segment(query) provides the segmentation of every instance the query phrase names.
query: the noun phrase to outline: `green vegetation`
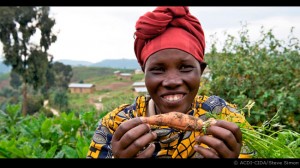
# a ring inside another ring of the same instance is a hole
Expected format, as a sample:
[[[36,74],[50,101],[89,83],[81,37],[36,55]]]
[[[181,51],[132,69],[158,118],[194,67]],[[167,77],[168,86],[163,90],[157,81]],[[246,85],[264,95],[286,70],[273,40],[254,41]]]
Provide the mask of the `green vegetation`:
[[[133,76],[132,80],[135,81],[142,81],[144,78],[144,74],[137,74]]]
[[[291,28],[291,34],[286,42],[276,39],[271,30],[265,31],[262,27],[260,39],[254,42],[250,43],[247,27],[244,26],[238,38],[228,35],[225,41],[223,48],[219,49],[216,48],[217,38],[211,48],[212,52],[206,55],[206,59],[212,74],[212,80],[209,84],[210,94],[214,94],[219,96],[230,102],[242,107],[249,101],[254,101],[255,105],[252,110],[251,117],[246,116],[248,121],[253,125],[260,125],[265,121],[270,119],[281,109],[279,122],[288,129],[292,129],[298,132],[300,131],[300,106],[299,102],[300,92],[300,66],[299,39],[293,36]]]
[[[112,83],[117,81],[117,78],[115,76],[111,75],[109,76],[99,76],[101,77],[96,76],[92,78],[88,79],[85,80],[85,83],[97,83],[97,86],[105,86]]]
[[[85,81],[87,79],[97,77],[109,76],[114,75],[114,72],[119,70],[125,73],[132,73],[133,71],[134,70],[123,69],[119,69],[96,67],[73,67],[73,75],[74,73],[72,80],[74,82],[80,82],[78,81],[83,80]]]
[[[249,129],[249,125],[243,124],[238,124],[241,129],[243,136],[243,142],[246,147],[245,150],[252,154],[252,158],[300,158],[300,133],[289,129],[284,129],[283,126],[279,122],[280,117],[280,112],[277,112],[270,120],[264,121],[262,125],[259,126],[253,125]],[[251,116],[250,111],[255,103],[250,100],[247,105],[239,110],[241,114],[246,115],[246,114]],[[208,117],[216,118],[217,119],[221,118],[221,115],[213,114],[207,114]],[[225,119],[231,121],[230,117]],[[278,127],[282,127],[282,129],[278,129]],[[244,110],[248,110],[245,113]]]
[[[67,114],[63,113],[58,117],[52,118],[48,118],[42,113],[31,116],[27,115],[26,117],[21,116],[20,105],[14,105],[6,107],[6,111],[0,111],[0,158],[85,158],[93,132],[96,127],[97,119],[95,111],[86,111],[77,117],[72,113]]]
[[[74,94],[68,93],[69,102],[68,100],[69,106],[69,110],[67,111],[72,111],[77,113],[88,110],[95,110],[95,108],[93,102],[90,102],[88,101],[96,95],[90,94]]]
[[[243,27],[238,38],[228,35],[224,45],[221,49],[216,48],[217,38],[211,47],[211,52],[206,54],[206,60],[211,71],[212,81],[202,78],[199,94],[212,95],[217,95],[239,107],[248,107],[248,112],[241,111],[253,127],[253,130],[246,129],[241,125],[244,140],[249,147],[256,152],[252,157],[259,158],[300,158],[300,138],[299,134],[300,106],[299,102],[300,92],[300,69],[299,40],[291,35],[287,43],[275,38],[271,30],[265,32],[263,28],[260,40],[250,43],[247,27]],[[96,92],[89,94],[73,94],[59,90],[49,90],[49,103],[53,108],[61,110],[59,116],[50,115],[48,109],[42,107],[38,112],[22,116],[20,101],[16,90],[4,89],[0,92],[1,96],[11,96],[10,103],[6,103],[0,110],[0,158],[85,158],[94,131],[100,118],[121,104],[131,104],[138,94],[133,92],[131,86],[134,82],[143,80],[143,74],[133,75],[132,80],[119,80],[113,73],[118,70],[131,74],[134,70],[127,70],[107,68],[87,67],[72,67],[73,74],[71,82],[80,82],[96,84]],[[34,104],[31,108],[39,108],[42,98],[36,94],[29,96]],[[95,103],[102,103],[103,109],[97,109]],[[5,99],[0,99],[0,101],[8,101]]]
[[[3,52],[5,59],[4,64],[12,67],[12,71],[20,76],[23,82],[22,89],[22,113],[25,117],[27,113],[27,93],[28,87],[32,87],[36,90],[42,87],[46,82],[46,74],[48,66],[51,62],[53,57],[48,54],[47,52],[51,44],[55,42],[57,38],[55,34],[52,32],[52,28],[55,24],[55,20],[49,16],[50,7],[16,6],[12,6],[10,7],[1,7],[0,14],[0,40],[3,45]],[[38,31],[40,36],[36,36],[39,44],[32,44],[31,37],[35,36]]]
[[[6,80],[8,80],[10,76],[10,73],[6,73],[4,74],[0,74],[0,82]]]

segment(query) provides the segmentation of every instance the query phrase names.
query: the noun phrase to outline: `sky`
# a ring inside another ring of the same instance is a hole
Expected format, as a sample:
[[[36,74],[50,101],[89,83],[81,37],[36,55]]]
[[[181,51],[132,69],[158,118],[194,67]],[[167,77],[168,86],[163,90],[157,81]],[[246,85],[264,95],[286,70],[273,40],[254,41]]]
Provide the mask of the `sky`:
[[[87,61],[93,63],[99,62],[106,59],[136,59],[134,52],[134,38],[135,24],[139,17],[147,12],[155,9],[155,7],[149,6],[145,7],[141,6],[129,6],[123,7],[119,6],[107,7],[59,7],[55,6],[50,8],[51,16],[57,21],[52,31],[57,34],[57,41],[50,46],[49,53],[53,55],[55,61],[64,59],[82,61]],[[207,46],[208,48],[211,40],[211,35],[216,34],[217,38],[220,43],[225,40],[224,31],[232,35],[237,36],[243,25],[247,24],[249,30],[250,40],[254,40],[260,37],[261,26],[264,26],[265,30],[272,29],[276,38],[286,40],[292,27],[294,27],[294,36],[300,39],[300,7],[228,7],[204,6],[206,7],[190,6],[190,13],[198,18],[204,30]],[[2,46],[0,43],[0,55],[2,55]],[[209,51],[207,47],[206,52]]]

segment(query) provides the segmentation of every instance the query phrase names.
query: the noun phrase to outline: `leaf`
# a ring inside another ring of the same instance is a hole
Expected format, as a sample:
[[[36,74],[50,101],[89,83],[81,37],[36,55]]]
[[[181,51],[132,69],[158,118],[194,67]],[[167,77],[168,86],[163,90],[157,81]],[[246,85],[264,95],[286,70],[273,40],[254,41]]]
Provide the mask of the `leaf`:
[[[51,147],[47,152],[45,156],[45,158],[53,158],[57,149],[57,145],[55,145]]]
[[[78,155],[79,158],[86,158],[89,148],[89,143],[85,142],[85,139],[81,137],[79,138],[78,139],[78,140],[76,144],[76,148]]]
[[[49,138],[49,136],[51,132],[52,121],[50,119],[46,118],[46,121],[45,119],[41,126],[41,133],[43,137],[48,138]]]
[[[63,158],[64,154],[64,150],[63,152],[62,150],[58,152],[54,157],[55,158]]]
[[[9,151],[5,149],[0,147],[0,158],[11,158],[10,152]]]
[[[64,153],[67,159],[68,158],[78,158],[78,155],[76,150],[71,147],[67,145],[63,145],[62,150]]]

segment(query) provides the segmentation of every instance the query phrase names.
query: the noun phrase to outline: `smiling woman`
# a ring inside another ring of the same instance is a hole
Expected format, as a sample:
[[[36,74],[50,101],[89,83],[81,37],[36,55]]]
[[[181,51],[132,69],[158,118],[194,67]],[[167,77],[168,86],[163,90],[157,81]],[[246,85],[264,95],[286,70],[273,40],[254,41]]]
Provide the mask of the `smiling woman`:
[[[185,52],[181,50],[175,49],[166,49],[157,52],[150,57],[147,61],[145,68],[145,83],[148,89],[150,95],[154,102],[158,102],[155,107],[158,113],[167,113],[170,111],[179,111],[184,112],[189,110],[191,103],[184,103],[187,102],[192,102],[197,94],[200,82],[201,72],[200,64],[192,55]]]
[[[242,137],[242,132],[236,123],[243,123],[250,126],[243,116],[236,110],[234,105],[229,103],[217,96],[213,96],[197,95],[199,87],[201,76],[206,66],[204,59],[205,43],[204,33],[201,25],[197,18],[191,15],[188,7],[175,6],[177,7],[158,7],[152,12],[148,12],[139,18],[136,23],[136,27],[134,49],[137,59],[145,75],[145,84],[149,93],[149,97],[143,96],[138,96],[133,104],[125,104],[121,105],[109,113],[101,119],[92,139],[87,158],[233,158],[244,157]],[[203,123],[207,123],[208,119],[207,114],[213,114],[220,115],[221,119],[215,120],[212,125],[202,130]]]

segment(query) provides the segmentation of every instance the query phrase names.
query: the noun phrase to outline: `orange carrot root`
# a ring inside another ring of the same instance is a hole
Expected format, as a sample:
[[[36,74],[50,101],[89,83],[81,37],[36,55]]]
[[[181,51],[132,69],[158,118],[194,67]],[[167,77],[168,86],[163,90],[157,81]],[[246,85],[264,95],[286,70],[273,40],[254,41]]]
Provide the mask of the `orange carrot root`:
[[[212,125],[216,123],[216,120],[213,118],[211,118],[206,121],[204,121],[199,118],[186,114],[178,112],[170,112],[168,113],[155,115],[147,117],[140,117],[140,118],[144,124],[145,123],[152,125],[165,126],[167,126],[181,130],[187,131],[185,130],[198,131],[202,131],[203,126],[207,126]]]

